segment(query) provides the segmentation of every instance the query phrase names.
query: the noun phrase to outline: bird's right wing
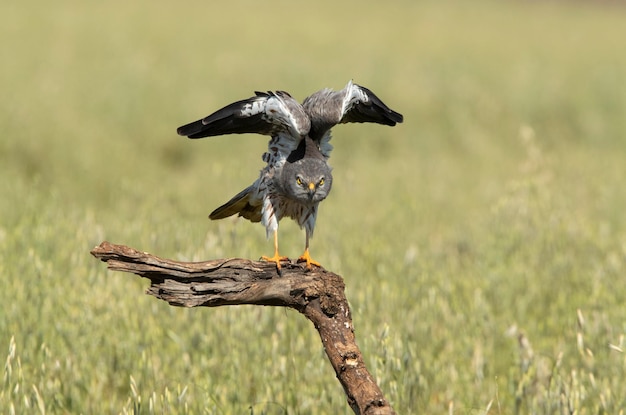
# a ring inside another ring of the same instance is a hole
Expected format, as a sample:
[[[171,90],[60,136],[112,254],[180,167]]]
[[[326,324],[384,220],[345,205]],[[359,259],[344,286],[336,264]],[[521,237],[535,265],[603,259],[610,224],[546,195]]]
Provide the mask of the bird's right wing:
[[[287,93],[283,91],[276,92],[256,92],[254,97],[232,103],[220,109],[204,118],[182,126],[177,129],[178,134],[192,138],[199,138],[229,134],[255,133],[274,136],[279,135],[283,137],[287,136],[292,137],[295,147],[310,130],[310,121],[300,104]]]

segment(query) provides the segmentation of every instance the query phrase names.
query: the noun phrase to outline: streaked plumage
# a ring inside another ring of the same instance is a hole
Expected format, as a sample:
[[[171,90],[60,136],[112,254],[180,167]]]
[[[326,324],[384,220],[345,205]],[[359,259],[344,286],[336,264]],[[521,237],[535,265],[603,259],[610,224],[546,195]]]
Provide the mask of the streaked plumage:
[[[210,219],[221,219],[236,214],[254,222],[261,221],[266,228],[267,236],[274,235],[275,256],[263,258],[275,262],[280,270],[280,261],[286,259],[279,256],[277,238],[278,222],[284,217],[290,217],[306,230],[305,252],[298,260],[307,261],[307,267],[319,264],[311,259],[309,252],[309,240],[313,233],[319,203],[329,194],[332,184],[331,169],[327,162],[333,147],[329,143],[331,136],[330,129],[340,123],[369,122],[392,126],[403,121],[402,115],[390,109],[372,91],[350,82],[340,91],[324,89],[309,96],[300,104],[285,91],[256,92],[254,97],[232,103],[204,118],[178,128],[178,134],[192,138],[198,138],[228,134],[256,133],[270,136],[267,152],[262,157],[267,164],[256,181],[210,214]]]

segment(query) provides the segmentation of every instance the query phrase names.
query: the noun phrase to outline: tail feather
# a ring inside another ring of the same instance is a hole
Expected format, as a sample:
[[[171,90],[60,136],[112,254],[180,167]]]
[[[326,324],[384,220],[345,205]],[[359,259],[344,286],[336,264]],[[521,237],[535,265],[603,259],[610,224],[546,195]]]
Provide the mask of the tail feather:
[[[256,192],[254,184],[237,194],[226,203],[214,210],[208,217],[213,220],[223,219],[236,214],[245,218],[253,222],[260,222],[262,214],[262,200],[254,200],[253,196]]]

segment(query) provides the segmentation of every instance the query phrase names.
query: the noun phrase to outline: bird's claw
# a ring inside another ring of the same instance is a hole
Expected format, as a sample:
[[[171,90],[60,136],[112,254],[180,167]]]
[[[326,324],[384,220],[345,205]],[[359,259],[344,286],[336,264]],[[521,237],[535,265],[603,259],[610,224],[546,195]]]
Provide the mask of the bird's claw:
[[[262,260],[275,263],[278,271],[280,272],[281,268],[281,261],[289,261],[289,258],[285,256],[280,256],[277,251],[272,257],[264,256],[261,257],[261,261]]]
[[[304,253],[297,259],[297,262],[306,262],[306,265],[307,269],[312,269],[312,265],[314,265],[318,267],[322,267],[320,263],[312,259],[308,250],[307,248]]]

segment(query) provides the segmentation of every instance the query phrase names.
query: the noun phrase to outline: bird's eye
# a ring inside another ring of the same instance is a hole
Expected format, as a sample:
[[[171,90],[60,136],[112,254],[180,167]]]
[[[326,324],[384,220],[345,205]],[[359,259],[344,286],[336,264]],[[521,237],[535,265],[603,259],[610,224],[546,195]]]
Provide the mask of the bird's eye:
[[[322,186],[324,184],[325,180],[324,178],[321,178],[318,183],[318,186]]]
[[[296,179],[296,181],[297,185],[302,186],[303,184],[303,182],[300,176],[299,175]]]

